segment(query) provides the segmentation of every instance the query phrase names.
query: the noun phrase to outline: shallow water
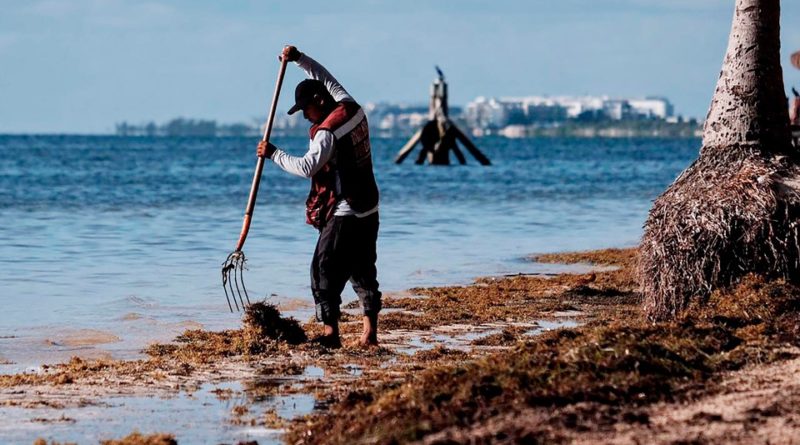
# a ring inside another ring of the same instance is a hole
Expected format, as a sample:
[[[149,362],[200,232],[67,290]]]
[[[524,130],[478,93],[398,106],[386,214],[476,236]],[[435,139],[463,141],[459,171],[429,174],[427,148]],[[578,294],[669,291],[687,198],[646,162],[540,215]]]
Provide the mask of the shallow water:
[[[249,426],[250,419],[259,419],[267,409],[272,409],[280,417],[286,420],[312,412],[316,404],[314,396],[309,394],[275,395],[256,400],[246,397],[242,383],[226,383],[208,384],[191,393],[182,392],[170,397],[132,396],[105,398],[101,404],[61,409],[9,407],[2,407],[3,420],[0,424],[0,436],[4,444],[31,444],[35,438],[40,437],[61,442],[86,443],[96,443],[100,440],[118,439],[136,431],[148,434],[162,432],[174,434],[179,443],[225,443],[255,440],[262,445],[280,444],[282,431],[262,426]],[[248,406],[250,411],[240,417],[232,412],[236,406]],[[215,390],[232,391],[231,398],[219,397]]]
[[[229,314],[220,285],[220,265],[237,241],[255,161],[253,140],[233,138],[162,138],[0,136],[0,339],[0,372],[13,372],[64,359],[72,355],[134,357],[145,343],[169,339],[189,327],[216,329],[238,325],[239,314]],[[696,157],[699,140],[580,140],[483,138],[476,142],[494,163],[488,169],[477,165],[438,167],[392,164],[392,157],[405,140],[374,139],[375,172],[382,192],[379,249],[379,279],[383,290],[401,291],[411,287],[468,282],[478,276],[553,271],[553,267],[523,261],[531,253],[636,245],[651,201]],[[250,263],[245,277],[252,297],[267,297],[292,307],[299,318],[309,317],[308,264],[316,239],[315,230],[303,223],[303,205],[309,182],[284,173],[267,163],[253,223],[245,248]],[[294,154],[303,154],[306,141],[293,138],[274,141]],[[81,339],[87,329],[100,332]],[[355,298],[349,289],[343,300]]]

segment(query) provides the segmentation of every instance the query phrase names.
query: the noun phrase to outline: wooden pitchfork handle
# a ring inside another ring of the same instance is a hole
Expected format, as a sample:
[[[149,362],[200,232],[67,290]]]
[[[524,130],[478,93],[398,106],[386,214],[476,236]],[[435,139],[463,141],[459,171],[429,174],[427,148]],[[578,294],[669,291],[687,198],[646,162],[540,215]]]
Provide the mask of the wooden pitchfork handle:
[[[259,156],[257,162],[246,210],[244,216],[243,224],[239,239],[237,243],[235,251],[241,251],[248,234],[254,210],[263,168],[265,161],[264,157]],[[261,141],[269,142],[280,92],[282,85],[287,64],[287,57],[281,57],[280,68],[267,121],[265,131]]]

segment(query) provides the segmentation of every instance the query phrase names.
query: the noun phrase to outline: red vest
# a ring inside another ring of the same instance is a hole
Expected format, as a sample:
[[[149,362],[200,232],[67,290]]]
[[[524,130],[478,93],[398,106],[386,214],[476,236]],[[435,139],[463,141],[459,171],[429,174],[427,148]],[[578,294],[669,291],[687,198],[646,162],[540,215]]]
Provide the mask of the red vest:
[[[346,101],[338,104],[322,123],[313,125],[310,130],[310,136],[313,140],[318,130],[326,130],[333,133],[335,140],[334,155],[312,178],[311,189],[306,204],[306,222],[320,229],[333,215],[338,200],[345,199],[353,210],[358,213],[370,210],[378,204],[379,193],[374,176],[367,119],[361,107],[355,102]]]

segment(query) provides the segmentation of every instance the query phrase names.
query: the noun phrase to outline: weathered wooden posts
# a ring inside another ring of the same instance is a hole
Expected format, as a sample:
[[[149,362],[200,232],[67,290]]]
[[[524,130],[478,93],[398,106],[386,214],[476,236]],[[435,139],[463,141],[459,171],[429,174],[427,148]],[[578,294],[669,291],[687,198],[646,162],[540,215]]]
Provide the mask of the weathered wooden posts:
[[[431,87],[431,96],[429,108],[429,121],[419,130],[410,139],[400,150],[394,161],[399,164],[408,156],[417,144],[421,142],[422,148],[416,160],[416,164],[423,164],[427,158],[429,165],[449,165],[451,150],[461,165],[466,164],[465,157],[457,145],[456,140],[460,141],[473,157],[482,165],[490,165],[490,161],[454,123],[449,118],[447,85],[442,72],[437,65],[438,77],[434,81]]]

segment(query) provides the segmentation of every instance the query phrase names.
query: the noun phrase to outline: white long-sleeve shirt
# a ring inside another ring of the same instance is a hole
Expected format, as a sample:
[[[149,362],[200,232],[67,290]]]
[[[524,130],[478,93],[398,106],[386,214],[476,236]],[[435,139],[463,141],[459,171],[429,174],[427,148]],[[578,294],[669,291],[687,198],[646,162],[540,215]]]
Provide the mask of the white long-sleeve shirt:
[[[320,170],[333,156],[335,149],[335,137],[331,131],[320,129],[309,143],[309,150],[301,157],[292,156],[280,149],[276,149],[271,158],[275,164],[287,172],[306,178],[310,178]],[[302,54],[296,62],[297,66],[304,70],[308,78],[315,79],[321,81],[336,102],[349,101],[355,101],[339,82],[321,65],[309,56]],[[334,216],[341,216],[354,215],[361,217],[371,214],[378,210],[378,206],[366,212],[358,213],[351,209],[346,200],[342,199],[337,202]]]

